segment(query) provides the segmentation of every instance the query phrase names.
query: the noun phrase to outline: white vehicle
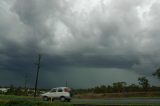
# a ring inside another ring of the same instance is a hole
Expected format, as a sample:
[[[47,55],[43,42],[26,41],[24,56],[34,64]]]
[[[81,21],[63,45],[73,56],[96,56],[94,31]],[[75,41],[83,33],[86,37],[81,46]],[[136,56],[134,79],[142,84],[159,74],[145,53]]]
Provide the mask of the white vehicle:
[[[49,91],[49,92],[42,94],[41,95],[43,100],[45,101],[58,99],[63,102],[66,101],[70,102],[72,94],[71,93],[71,89],[67,87],[56,87],[58,88],[54,88]]]

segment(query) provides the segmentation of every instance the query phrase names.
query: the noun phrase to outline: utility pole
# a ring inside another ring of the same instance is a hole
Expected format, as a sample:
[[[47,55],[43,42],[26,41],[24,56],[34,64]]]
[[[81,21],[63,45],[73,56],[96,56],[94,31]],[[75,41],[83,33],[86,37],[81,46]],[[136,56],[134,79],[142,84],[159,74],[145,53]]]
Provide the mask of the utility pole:
[[[41,55],[39,53],[38,58],[38,62],[36,63],[37,67],[37,72],[36,77],[35,88],[34,97],[36,97],[37,93],[37,87],[39,74],[40,66],[41,59]]]
[[[28,76],[26,72],[25,74],[25,79],[24,86],[25,92],[27,95],[27,82]]]
[[[66,79],[66,88],[68,85],[68,81]]]

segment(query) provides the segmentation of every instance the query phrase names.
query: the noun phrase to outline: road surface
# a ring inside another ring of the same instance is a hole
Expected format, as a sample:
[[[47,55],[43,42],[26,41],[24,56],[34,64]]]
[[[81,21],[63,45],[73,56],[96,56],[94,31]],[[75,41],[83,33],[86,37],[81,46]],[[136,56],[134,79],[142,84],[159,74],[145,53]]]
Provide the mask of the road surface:
[[[125,98],[121,99],[73,99],[71,103],[76,104],[97,104],[98,106],[98,104],[102,105],[107,104],[105,105],[110,104],[110,105],[123,104],[159,104],[160,106],[160,98]]]

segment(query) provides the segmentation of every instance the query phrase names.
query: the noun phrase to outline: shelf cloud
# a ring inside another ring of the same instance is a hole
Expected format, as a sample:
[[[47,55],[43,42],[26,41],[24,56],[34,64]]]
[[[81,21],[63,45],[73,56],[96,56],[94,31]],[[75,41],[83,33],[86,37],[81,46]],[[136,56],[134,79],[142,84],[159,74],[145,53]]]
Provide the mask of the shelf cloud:
[[[137,78],[140,76],[145,76],[150,79],[150,83],[157,84],[157,79],[152,77],[152,73],[159,67],[160,59],[160,50],[159,46],[160,32],[159,28],[160,26],[160,0],[133,0],[135,1],[127,0],[44,0],[0,0],[0,76],[7,76],[5,77],[0,77],[0,83],[3,85],[7,85],[14,84],[19,86],[23,86],[24,74],[28,74],[30,77],[28,80],[28,86],[32,86],[34,83],[36,70],[36,66],[34,64],[37,60],[37,55],[41,53],[42,59],[40,72],[39,87],[46,87],[63,86],[63,85],[67,79],[71,87],[82,88],[93,87],[97,85],[106,84],[110,84],[117,81],[125,81],[128,83],[137,83]]]

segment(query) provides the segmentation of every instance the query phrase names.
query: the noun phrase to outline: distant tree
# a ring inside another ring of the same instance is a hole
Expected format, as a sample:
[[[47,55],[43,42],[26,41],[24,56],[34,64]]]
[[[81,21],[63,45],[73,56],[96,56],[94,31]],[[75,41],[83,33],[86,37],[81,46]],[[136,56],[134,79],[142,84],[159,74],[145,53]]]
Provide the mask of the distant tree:
[[[147,91],[150,85],[149,86],[149,82],[147,78],[145,77],[140,77],[138,78],[139,84],[140,85],[141,85],[144,91]]]
[[[105,85],[101,85],[103,86],[100,86],[100,92],[102,93],[106,93],[107,91],[107,87]]]
[[[14,95],[15,89],[16,88],[12,85],[10,85],[9,90],[5,93],[8,95]]]
[[[102,86],[98,86],[94,88],[94,93],[106,93],[107,91],[107,87],[104,85],[100,85]]]
[[[124,91],[127,84],[125,83],[127,82],[115,82],[117,83],[113,83],[113,86],[114,92],[123,92]]]
[[[158,68],[152,75],[158,77],[156,78],[160,79],[160,68]]]
[[[25,92],[21,90],[23,89],[20,87],[19,87],[15,89],[14,94],[17,95],[25,95]]]
[[[130,84],[132,85],[127,86],[126,90],[127,88],[127,92],[135,92],[139,90],[139,86],[135,84]]]
[[[113,92],[113,90],[112,86],[108,85],[107,88],[107,92],[109,93]]]
[[[97,85],[94,89],[94,93],[100,93],[100,87],[98,86]]]

